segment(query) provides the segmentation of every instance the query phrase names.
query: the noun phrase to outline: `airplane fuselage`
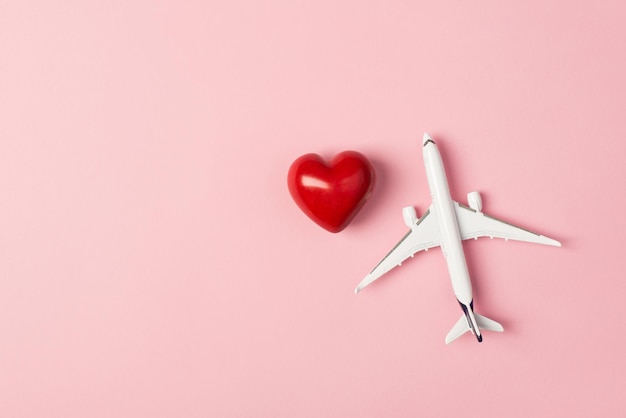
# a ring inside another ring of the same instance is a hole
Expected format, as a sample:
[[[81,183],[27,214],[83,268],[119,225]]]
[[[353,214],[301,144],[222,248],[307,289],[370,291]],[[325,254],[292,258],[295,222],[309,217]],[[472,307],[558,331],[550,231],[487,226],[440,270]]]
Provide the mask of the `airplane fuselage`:
[[[445,257],[454,293],[459,302],[469,307],[472,302],[472,287],[465,257],[460,233],[453,201],[451,197],[442,158],[436,145],[432,140],[426,140],[423,146],[423,157],[432,200],[432,208],[436,217],[439,227],[442,251]]]

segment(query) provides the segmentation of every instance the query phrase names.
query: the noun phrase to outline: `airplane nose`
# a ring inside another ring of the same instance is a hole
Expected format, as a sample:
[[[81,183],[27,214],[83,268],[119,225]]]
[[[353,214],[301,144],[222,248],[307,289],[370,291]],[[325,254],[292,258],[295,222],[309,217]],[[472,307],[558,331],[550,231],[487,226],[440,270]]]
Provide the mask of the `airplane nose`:
[[[429,142],[435,143],[434,142],[431,137],[430,137],[428,133],[424,133],[423,140],[423,146],[427,146],[425,145]]]

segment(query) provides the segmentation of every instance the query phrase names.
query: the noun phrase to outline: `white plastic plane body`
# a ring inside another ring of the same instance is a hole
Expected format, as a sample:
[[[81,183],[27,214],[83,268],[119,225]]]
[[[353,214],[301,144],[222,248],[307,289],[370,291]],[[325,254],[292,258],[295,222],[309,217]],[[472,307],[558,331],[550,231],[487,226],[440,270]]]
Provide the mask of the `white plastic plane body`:
[[[466,332],[471,331],[476,337],[478,341],[482,341],[481,329],[502,332],[503,328],[500,324],[473,311],[473,298],[471,281],[464,254],[462,240],[482,237],[499,238],[531,242],[555,246],[562,246],[559,242],[483,214],[480,196],[476,191],[468,194],[469,207],[452,200],[442,159],[436,144],[428,134],[423,135],[423,156],[432,202],[428,210],[418,221],[414,207],[403,208],[403,217],[410,230],[394,248],[361,282],[355,290],[356,293],[417,252],[440,246],[445,257],[454,293],[464,313],[446,337],[446,343],[450,343]]]
[[[472,286],[465,258],[454,206],[450,193],[446,175],[441,156],[435,143],[429,137],[424,144],[423,155],[432,202],[431,209],[439,227],[440,237],[440,246],[446,260],[454,292],[459,302],[468,306],[472,301]]]

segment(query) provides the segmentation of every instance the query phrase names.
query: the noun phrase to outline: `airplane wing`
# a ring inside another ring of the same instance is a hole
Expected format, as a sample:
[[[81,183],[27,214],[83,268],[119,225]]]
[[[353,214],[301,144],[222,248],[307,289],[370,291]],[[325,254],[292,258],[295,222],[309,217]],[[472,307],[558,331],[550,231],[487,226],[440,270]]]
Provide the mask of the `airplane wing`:
[[[440,245],[440,239],[439,232],[435,215],[429,209],[416,223],[400,241],[383,259],[358,285],[354,292],[357,293],[396,266],[401,265],[403,261],[420,251],[435,247]]]
[[[498,238],[502,238],[506,240],[515,240],[542,244],[556,246],[560,247],[562,245],[557,241],[552,239],[516,226],[489,216],[457,202],[454,202],[458,225],[463,240],[482,237]]]

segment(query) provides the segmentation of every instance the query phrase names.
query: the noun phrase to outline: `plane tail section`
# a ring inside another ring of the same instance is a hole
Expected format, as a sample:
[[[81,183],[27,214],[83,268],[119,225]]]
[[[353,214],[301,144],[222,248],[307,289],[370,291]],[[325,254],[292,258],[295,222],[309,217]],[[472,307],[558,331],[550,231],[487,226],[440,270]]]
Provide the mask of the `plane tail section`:
[[[503,326],[499,323],[493,320],[481,315],[474,313],[478,325],[480,329],[498,332],[503,332]]]
[[[468,310],[466,314],[462,315],[447,335],[445,341],[447,345],[452,342],[468,331],[471,331],[477,338],[480,343],[482,340],[482,336],[479,330],[486,330],[498,332],[502,332],[503,328],[501,324],[491,319]],[[473,328],[477,326],[478,330],[476,332]],[[474,322],[472,319],[473,315]]]
[[[462,315],[457,322],[449,332],[446,337],[445,341],[447,345],[452,342],[458,338],[466,332],[470,330],[469,324],[465,315]]]

